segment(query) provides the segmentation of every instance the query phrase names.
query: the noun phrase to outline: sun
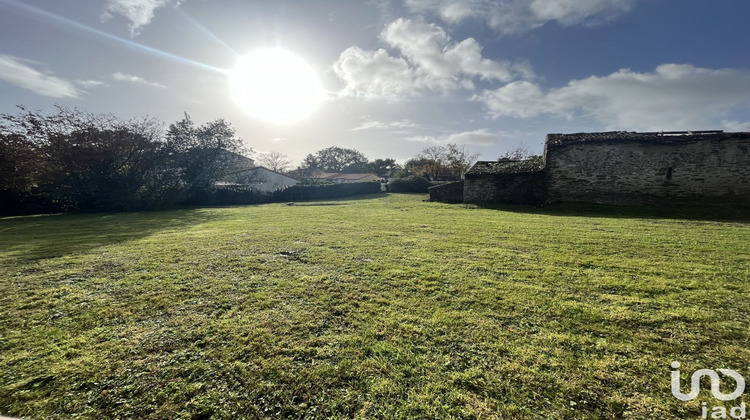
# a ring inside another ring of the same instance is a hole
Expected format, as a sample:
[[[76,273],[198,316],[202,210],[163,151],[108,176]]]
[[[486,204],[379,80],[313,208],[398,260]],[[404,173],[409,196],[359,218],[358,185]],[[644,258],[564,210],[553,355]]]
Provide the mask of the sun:
[[[325,96],[319,79],[315,71],[301,58],[283,49],[260,49],[252,52],[239,59],[238,63],[229,73],[229,82],[232,99],[246,112],[253,117],[275,123],[291,123],[305,119],[315,110]]]

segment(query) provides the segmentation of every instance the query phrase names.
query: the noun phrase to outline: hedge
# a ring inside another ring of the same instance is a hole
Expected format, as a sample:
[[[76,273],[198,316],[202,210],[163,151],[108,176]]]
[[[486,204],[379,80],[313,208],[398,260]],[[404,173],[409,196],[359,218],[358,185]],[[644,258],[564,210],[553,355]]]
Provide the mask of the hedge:
[[[428,180],[422,177],[413,175],[405,178],[397,178],[391,181],[388,185],[388,192],[399,193],[427,193],[429,187],[434,185]]]
[[[243,186],[226,186],[214,187],[208,190],[198,191],[180,203],[181,205],[194,206],[237,205],[300,201],[321,199],[338,198],[350,196],[377,193],[381,191],[379,182],[364,182],[360,183],[350,183],[338,184],[293,186],[271,192],[262,192]]]

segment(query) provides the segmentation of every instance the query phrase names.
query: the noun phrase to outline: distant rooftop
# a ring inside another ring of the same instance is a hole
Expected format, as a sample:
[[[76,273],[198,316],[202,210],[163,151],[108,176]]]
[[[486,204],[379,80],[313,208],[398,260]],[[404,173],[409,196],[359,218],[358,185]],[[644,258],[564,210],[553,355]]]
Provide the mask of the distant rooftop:
[[[750,137],[750,132],[725,132],[721,130],[712,130],[708,131],[675,131],[653,132],[635,132],[617,131],[594,133],[552,134],[548,134],[546,138],[547,145],[556,146],[561,146],[576,143],[605,142],[612,141],[627,141],[670,144],[691,141],[722,140],[740,137]]]

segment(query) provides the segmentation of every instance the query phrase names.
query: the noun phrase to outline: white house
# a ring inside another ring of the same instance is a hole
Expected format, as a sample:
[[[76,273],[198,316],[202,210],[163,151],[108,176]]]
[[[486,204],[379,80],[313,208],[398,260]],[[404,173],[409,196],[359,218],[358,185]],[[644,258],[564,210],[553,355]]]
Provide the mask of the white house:
[[[265,192],[271,192],[283,188],[297,184],[298,180],[287,175],[271,170],[267,168],[255,165],[253,160],[240,155],[235,156],[236,161],[234,164],[235,169],[227,174],[222,180],[215,184],[220,186],[233,185],[249,186],[254,189]]]

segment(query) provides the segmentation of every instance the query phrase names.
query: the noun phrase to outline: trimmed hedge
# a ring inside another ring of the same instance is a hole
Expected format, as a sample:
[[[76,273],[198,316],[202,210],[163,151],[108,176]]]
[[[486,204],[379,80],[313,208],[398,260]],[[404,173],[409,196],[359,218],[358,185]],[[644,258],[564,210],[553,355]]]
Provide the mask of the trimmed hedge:
[[[346,197],[356,195],[373,194],[378,193],[382,190],[379,182],[362,182],[360,183],[350,183],[319,185],[307,185],[301,186],[297,185],[278,190],[272,193],[272,201],[276,202],[293,201],[300,201],[322,199]]]
[[[427,193],[430,186],[431,188],[434,184],[422,177],[413,175],[405,178],[397,178],[391,181],[388,185],[388,192],[397,193]]]
[[[223,186],[197,192],[181,202],[180,205],[193,206],[241,205],[248,204],[259,204],[277,202],[303,201],[321,199],[338,198],[357,195],[372,194],[380,192],[380,184],[376,182],[365,182],[361,183],[350,183],[338,184],[293,186],[271,192],[262,192],[243,186]]]

